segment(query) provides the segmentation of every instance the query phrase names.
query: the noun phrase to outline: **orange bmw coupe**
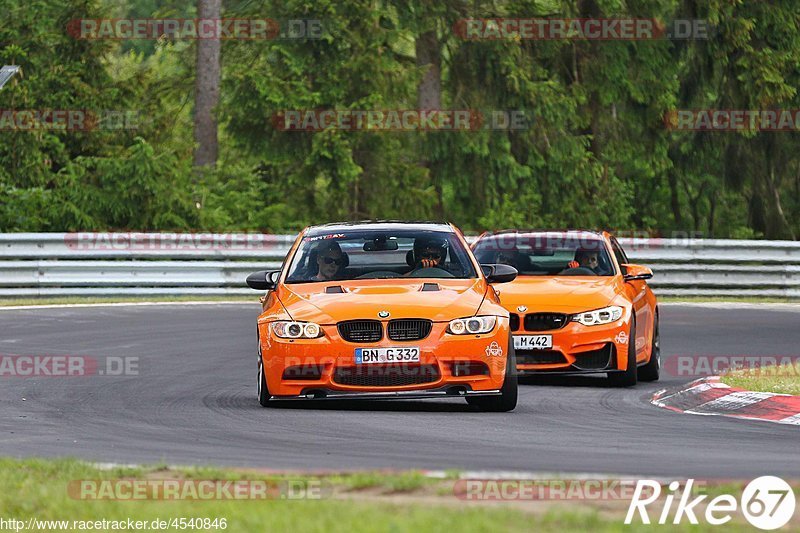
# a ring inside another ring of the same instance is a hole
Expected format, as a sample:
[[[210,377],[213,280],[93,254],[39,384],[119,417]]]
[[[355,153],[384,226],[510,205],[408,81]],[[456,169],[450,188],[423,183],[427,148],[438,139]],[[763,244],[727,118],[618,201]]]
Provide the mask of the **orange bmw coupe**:
[[[501,303],[510,311],[511,327],[519,373],[558,374],[605,373],[612,384],[630,387],[640,381],[658,381],[660,364],[658,301],[646,281],[654,275],[649,268],[631,263],[617,240],[608,232],[574,231],[537,231],[525,232],[513,230],[481,235],[471,246],[479,261],[511,265],[520,272],[516,279],[499,289]]]
[[[262,406],[270,406],[273,399],[390,398],[463,397],[470,404],[487,411],[511,411],[517,404],[517,388],[508,312],[499,302],[492,284],[512,281],[518,272],[508,265],[478,264],[461,232],[451,225],[432,223],[375,222],[332,224],[310,227],[299,234],[280,271],[259,271],[247,277],[249,287],[268,291],[262,299],[263,312],[258,319],[258,398]]]

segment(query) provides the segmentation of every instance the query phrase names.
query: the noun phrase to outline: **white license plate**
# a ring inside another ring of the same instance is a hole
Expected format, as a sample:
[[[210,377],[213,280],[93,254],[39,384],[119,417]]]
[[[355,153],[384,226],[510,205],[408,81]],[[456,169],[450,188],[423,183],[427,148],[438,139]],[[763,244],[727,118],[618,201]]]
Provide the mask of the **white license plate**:
[[[514,344],[514,348],[518,350],[521,349],[547,349],[552,348],[552,335],[518,335],[513,336]]]
[[[355,348],[355,364],[397,363],[406,362],[420,362],[420,347],[387,347],[385,348]]]

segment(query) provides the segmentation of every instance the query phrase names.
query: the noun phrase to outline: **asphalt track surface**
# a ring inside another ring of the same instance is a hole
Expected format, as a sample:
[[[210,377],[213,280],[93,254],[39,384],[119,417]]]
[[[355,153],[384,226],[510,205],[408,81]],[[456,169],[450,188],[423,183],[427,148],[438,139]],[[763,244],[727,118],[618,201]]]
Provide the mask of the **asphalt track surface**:
[[[24,355],[63,354],[105,357],[138,357],[138,376],[47,377],[43,378],[0,377],[0,455],[17,457],[40,456],[73,456],[101,462],[231,465],[287,470],[342,470],[376,468],[463,469],[473,471],[575,472],[708,478],[750,478],[769,474],[800,478],[800,427],[761,422],[678,414],[651,405],[648,400],[657,389],[691,380],[673,375],[629,389],[608,388],[600,378],[551,378],[521,385],[518,409],[511,413],[493,414],[475,412],[460,399],[389,402],[295,402],[286,407],[263,409],[256,402],[255,321],[258,305],[172,305],[164,306],[83,307],[0,311],[0,354]],[[800,311],[770,308],[717,308],[669,305],[662,308],[661,331],[664,360],[679,354],[728,355],[796,355],[800,349]]]

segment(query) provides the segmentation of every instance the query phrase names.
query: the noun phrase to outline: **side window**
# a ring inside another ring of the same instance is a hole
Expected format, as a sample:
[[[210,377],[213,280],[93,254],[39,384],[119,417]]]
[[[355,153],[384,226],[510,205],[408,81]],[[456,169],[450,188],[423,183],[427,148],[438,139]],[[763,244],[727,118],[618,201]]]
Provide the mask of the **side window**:
[[[629,261],[621,246],[615,238],[611,238],[612,249],[614,254],[617,261],[620,265],[629,263]]]

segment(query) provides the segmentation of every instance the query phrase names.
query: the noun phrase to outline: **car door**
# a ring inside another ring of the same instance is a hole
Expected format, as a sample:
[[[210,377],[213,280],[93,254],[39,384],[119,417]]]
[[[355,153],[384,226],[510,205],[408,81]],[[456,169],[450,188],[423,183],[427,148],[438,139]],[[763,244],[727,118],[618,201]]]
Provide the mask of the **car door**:
[[[634,310],[636,317],[636,340],[637,360],[641,361],[645,359],[647,339],[650,339],[652,324],[652,313],[647,302],[647,286],[645,280],[634,280],[632,281],[623,282],[626,293],[633,304]],[[614,237],[611,237],[610,241],[612,249],[618,264],[621,265],[630,263],[622,247]],[[624,271],[620,273],[624,275]]]

